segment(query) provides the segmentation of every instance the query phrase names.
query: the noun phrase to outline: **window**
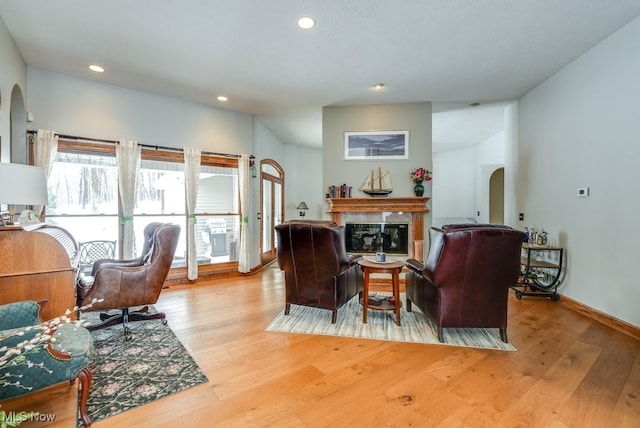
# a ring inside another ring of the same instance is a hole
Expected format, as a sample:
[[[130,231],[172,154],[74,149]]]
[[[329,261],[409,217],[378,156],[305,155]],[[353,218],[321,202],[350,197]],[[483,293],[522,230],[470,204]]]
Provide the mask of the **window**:
[[[49,180],[49,203],[46,210],[46,222],[63,227],[71,232],[78,242],[96,239],[116,239],[120,236],[118,182],[114,145],[98,144],[61,140]],[[239,240],[239,193],[237,159],[233,159],[202,154],[199,185],[196,209],[196,246],[199,265],[237,261],[237,247]],[[187,245],[186,226],[187,216],[184,189],[184,161],[182,152],[174,152],[143,149],[138,178],[134,223],[136,242],[135,255],[141,250],[143,230],[148,223],[156,221],[178,223],[182,231],[172,267],[185,266]]]
[[[199,186],[196,207],[196,245],[199,262],[207,262],[216,263],[238,260],[239,232],[240,228],[239,219],[239,180],[237,168],[201,166]]]
[[[184,173],[184,163],[142,159],[138,173],[136,204],[134,210],[134,228],[136,239],[134,254],[138,254],[141,249],[142,242],[136,238],[143,235],[144,226],[152,222],[171,222],[180,225],[181,229],[180,238],[175,253],[173,266],[184,266],[186,255],[186,223]]]
[[[46,209],[46,218],[47,223],[63,227],[71,232],[77,242],[81,242],[99,239],[118,239],[118,214],[117,171],[115,157],[96,154],[85,154],[58,152],[48,181],[49,193],[49,202]]]

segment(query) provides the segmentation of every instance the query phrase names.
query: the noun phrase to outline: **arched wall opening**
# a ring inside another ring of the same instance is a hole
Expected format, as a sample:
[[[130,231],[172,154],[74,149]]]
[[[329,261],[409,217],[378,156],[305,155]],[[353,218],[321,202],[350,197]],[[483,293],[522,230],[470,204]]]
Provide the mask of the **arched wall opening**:
[[[505,215],[504,214],[505,210],[504,189],[504,168],[497,168],[491,175],[489,181],[489,222],[493,224],[504,224]]]
[[[15,84],[12,89],[10,107],[10,157],[9,161],[13,163],[28,164],[26,130],[26,112],[23,92],[18,84]]]

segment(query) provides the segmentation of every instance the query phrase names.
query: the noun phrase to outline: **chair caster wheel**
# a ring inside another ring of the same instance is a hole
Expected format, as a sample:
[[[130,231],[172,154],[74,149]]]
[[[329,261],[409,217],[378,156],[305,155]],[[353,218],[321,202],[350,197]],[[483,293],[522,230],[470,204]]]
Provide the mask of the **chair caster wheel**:
[[[168,323],[167,319],[165,318],[166,319],[162,319],[162,325],[167,325]]]
[[[555,302],[558,301],[559,301],[559,295],[554,293],[555,294],[552,294],[550,298],[551,298],[551,300]]]
[[[520,300],[522,299],[523,295],[523,293],[519,291],[516,291],[515,294],[517,299]]]
[[[125,341],[130,341],[132,338],[131,330],[127,327],[126,329],[125,327],[125,331],[124,335]]]

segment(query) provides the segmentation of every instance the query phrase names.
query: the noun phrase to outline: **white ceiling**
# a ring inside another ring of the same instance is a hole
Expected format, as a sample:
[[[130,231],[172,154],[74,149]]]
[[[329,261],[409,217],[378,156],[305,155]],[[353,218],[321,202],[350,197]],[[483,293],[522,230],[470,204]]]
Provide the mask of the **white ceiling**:
[[[0,0],[0,13],[28,66],[256,115],[285,143],[321,147],[322,106],[434,101],[434,151],[446,147],[460,147],[481,141],[501,130],[504,101],[516,99],[640,14],[640,0],[311,0],[28,0]],[[303,15],[313,15],[318,23],[313,30],[301,30],[295,23]],[[89,62],[104,65],[106,72],[99,75],[87,71]],[[215,99],[222,93],[230,99],[224,104]],[[377,81],[386,84],[382,90],[371,89]],[[481,107],[467,108],[468,102],[482,102]]]

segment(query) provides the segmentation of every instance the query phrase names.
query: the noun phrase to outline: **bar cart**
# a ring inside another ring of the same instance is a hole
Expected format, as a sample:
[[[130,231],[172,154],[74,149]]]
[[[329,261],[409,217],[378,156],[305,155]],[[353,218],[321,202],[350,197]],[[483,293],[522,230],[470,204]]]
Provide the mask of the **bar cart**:
[[[538,245],[526,242],[522,244],[521,265],[521,272],[517,283],[511,287],[515,292],[516,297],[519,301],[524,296],[529,296],[548,297],[554,301],[559,301],[559,296],[557,292],[557,288],[562,278],[564,248],[560,247],[544,245]]]

